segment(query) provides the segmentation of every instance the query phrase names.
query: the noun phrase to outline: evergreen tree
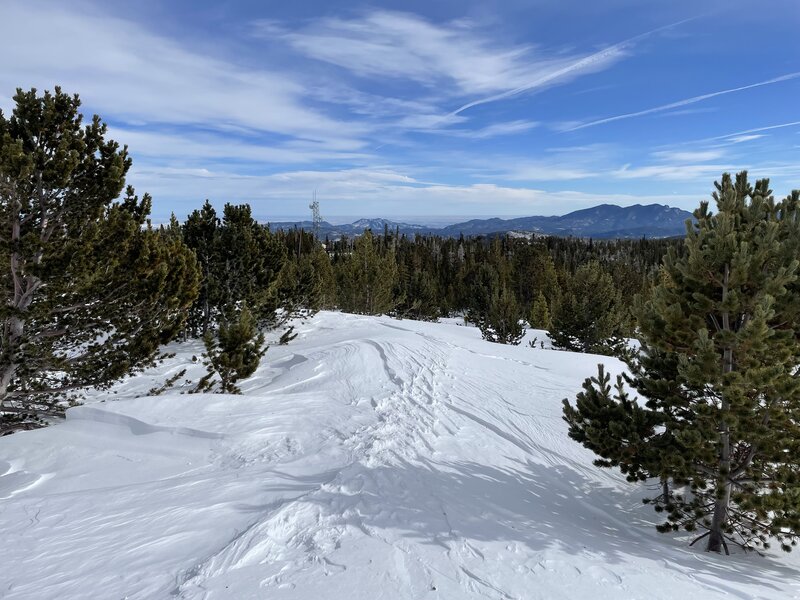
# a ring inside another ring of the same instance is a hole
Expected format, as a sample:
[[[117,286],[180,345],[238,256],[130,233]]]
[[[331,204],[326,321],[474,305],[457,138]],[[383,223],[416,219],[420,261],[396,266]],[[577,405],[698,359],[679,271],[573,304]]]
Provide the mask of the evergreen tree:
[[[557,296],[559,288],[556,269],[552,259],[544,247],[537,243],[530,243],[520,242],[514,249],[512,267],[513,267],[512,278],[516,297],[522,307],[529,310],[541,294],[549,303]]]
[[[340,306],[344,310],[361,314],[386,314],[394,308],[394,296],[393,292],[397,274],[397,268],[393,250],[385,249],[385,254],[381,255],[371,231],[367,231],[355,241],[352,253],[340,263],[339,278]]]
[[[120,195],[131,162],[125,149],[105,138],[106,128],[97,115],[84,127],[78,97],[66,95],[57,87],[55,93],[17,92],[11,117],[0,114],[0,231],[0,259],[7,268],[0,276],[0,414],[59,414],[61,397],[87,386],[103,386],[155,360],[159,345],[171,339],[182,326],[186,310],[196,296],[199,283],[195,258],[178,238],[153,229],[146,222],[151,202],[148,195],[140,200],[130,188],[121,201],[113,201]]]
[[[565,403],[565,418],[570,425],[570,436],[602,456],[601,466],[619,465],[631,479],[660,478],[664,491],[652,504],[668,516],[660,531],[705,529],[708,551],[727,550],[727,542],[768,547],[770,535],[787,551],[796,542],[800,529],[800,391],[797,368],[800,361],[797,241],[800,236],[800,194],[796,193],[776,205],[765,179],[751,186],[743,172],[734,181],[725,173],[714,194],[718,212],[713,214],[704,202],[695,213],[696,224],[689,226],[683,254],[671,250],[665,260],[662,275],[649,300],[640,302],[637,312],[643,351],[629,360],[632,373],[628,380],[645,401],[628,402],[622,391],[611,397],[601,377],[587,383],[575,409]]]
[[[501,274],[487,261],[482,261],[467,273],[464,290],[468,290],[467,309],[466,317],[467,321],[479,326],[481,322],[485,320],[491,309],[502,286]]]
[[[282,308],[280,286],[281,273],[286,265],[286,251],[281,241],[253,219],[250,206],[226,204],[223,210],[223,218],[219,219],[213,207],[207,199],[202,209],[193,211],[183,225],[184,240],[195,252],[203,274],[203,282],[200,295],[190,311],[189,320],[190,334],[203,335],[214,328],[221,319],[231,317],[224,312],[247,304],[261,326],[275,326],[281,318],[288,318],[289,314],[278,315],[278,310]]]
[[[242,392],[235,383],[255,373],[266,350],[263,333],[259,330],[256,318],[245,305],[232,319],[223,318],[215,334],[208,331],[204,337],[208,375],[199,382],[197,391],[209,390],[213,384],[212,378],[216,374],[220,379],[220,392],[237,394]]]
[[[522,323],[523,316],[518,304],[512,292],[506,288],[502,288],[493,295],[487,314],[480,318],[478,325],[484,339],[492,342],[505,344],[518,345],[526,332]]]
[[[551,321],[549,309],[547,301],[542,291],[539,291],[535,299],[530,312],[529,323],[532,328],[545,330],[549,330],[551,327]]]
[[[556,347],[578,352],[610,353],[617,343],[620,332],[621,318],[620,309],[621,299],[612,279],[597,261],[592,261],[579,267],[571,279],[566,280],[560,298],[555,304],[552,314],[552,327],[548,335]]]
[[[331,309],[335,307],[337,294],[336,289],[336,282],[335,275],[331,259],[326,249],[319,244],[315,249],[311,258],[315,274],[319,283],[318,309]]]
[[[290,257],[280,272],[278,284],[278,296],[286,317],[297,316],[309,316],[324,308],[333,306],[335,290],[333,269],[327,254],[321,246],[317,245],[311,250],[298,257]]]
[[[216,310],[220,303],[220,278],[225,274],[221,272],[217,255],[218,247],[218,230],[220,226],[220,220],[210,202],[206,200],[202,208],[194,211],[190,214],[183,226],[183,237],[186,244],[195,252],[202,274],[202,282],[199,296],[189,312],[188,325],[193,335],[205,335],[208,331],[216,314]]]
[[[476,324],[486,315],[493,295],[503,286],[511,289],[524,313],[528,317],[541,291],[551,316],[559,305],[563,289],[568,290],[577,270],[591,261],[597,262],[610,279],[618,300],[619,333],[632,332],[634,324],[630,310],[634,295],[649,288],[663,256],[669,247],[677,247],[677,240],[650,239],[589,241],[575,238],[538,238],[532,241],[500,237],[487,238],[462,236],[456,239],[417,235],[412,238],[389,232],[388,238],[374,241],[377,256],[383,257],[393,251],[398,269],[392,294],[396,314],[414,318],[432,318],[436,312],[440,315],[465,314],[468,320]],[[352,240],[345,237],[334,241],[326,240],[336,275],[334,286],[340,309],[360,311],[354,272],[345,272],[355,249]],[[288,247],[300,256],[309,253],[307,242],[298,243],[297,234],[290,230],[284,234],[294,242]],[[572,320],[571,314],[562,313],[564,321]]]
[[[396,308],[397,315],[401,317],[426,321],[437,321],[440,315],[439,299],[433,277],[428,271],[416,270],[411,273],[403,272],[400,277],[402,284],[402,291],[398,294],[399,298]]]
[[[250,206],[226,204],[223,210],[223,217],[216,243],[217,266],[219,270],[220,292],[218,302],[220,311],[246,303],[261,326],[273,326],[277,319],[276,311],[280,308],[278,289],[280,273],[286,261],[286,251],[277,238],[256,222],[252,215]]]

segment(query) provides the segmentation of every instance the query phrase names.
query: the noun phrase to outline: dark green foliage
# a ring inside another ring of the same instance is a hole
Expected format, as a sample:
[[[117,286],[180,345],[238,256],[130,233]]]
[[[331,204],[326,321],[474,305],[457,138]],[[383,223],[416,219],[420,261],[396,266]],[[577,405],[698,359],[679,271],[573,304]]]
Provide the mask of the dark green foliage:
[[[593,462],[599,467],[619,467],[630,481],[642,480],[659,473],[657,453],[652,451],[654,447],[659,448],[664,441],[657,427],[663,424],[657,414],[640,406],[628,397],[622,376],[618,376],[613,394],[609,376],[602,365],[598,364],[598,376],[585,380],[582,391],[577,396],[574,408],[564,399],[564,418],[570,425],[569,436],[602,457]]]
[[[106,127],[96,116],[84,127],[77,96],[69,96],[56,87],[55,93],[17,92],[12,116],[0,115],[0,231],[0,261],[8,267],[0,277],[2,330],[0,334],[0,413],[59,414],[64,395],[87,386],[105,387],[120,377],[153,362],[160,344],[170,340],[182,327],[186,309],[198,294],[199,276],[194,256],[170,230],[155,231],[146,222],[151,203],[148,195],[139,200],[131,188],[117,203],[131,160],[116,142],[105,139]]]
[[[194,211],[190,214],[183,226],[183,238],[186,244],[195,252],[202,274],[202,282],[199,295],[189,314],[187,326],[193,334],[204,335],[208,331],[220,303],[220,284],[219,279],[222,274],[217,264],[217,233],[220,226],[220,221],[213,207],[207,199],[202,208]]]
[[[797,250],[800,227],[798,192],[776,204],[765,179],[751,187],[744,172],[733,181],[726,173],[714,194],[718,212],[713,215],[705,202],[695,213],[697,224],[689,227],[683,253],[670,252],[650,298],[639,303],[637,314],[643,348],[638,355],[629,357],[631,386],[645,399],[639,408],[625,411],[621,397],[608,398],[600,381],[589,382],[576,408],[564,407],[571,436],[636,478],[659,477],[665,490],[652,502],[667,518],[660,531],[705,529],[709,550],[720,552],[729,540],[744,546],[767,546],[771,535],[788,551],[800,532],[800,386],[796,368],[800,361]],[[607,445],[594,433],[603,429],[624,432],[615,444]]]
[[[542,296],[548,304],[556,299],[560,293],[560,289],[556,267],[550,255],[545,248],[537,244],[518,243],[513,246],[512,275],[513,284],[517,299],[522,307],[529,308]],[[549,327],[540,327],[546,329]]]
[[[579,267],[571,278],[566,278],[559,299],[554,303],[551,327],[549,335],[555,347],[577,352],[590,352],[604,354],[609,354],[617,344],[621,331],[621,298],[612,278],[597,261],[592,261]]]
[[[397,272],[389,304],[394,306],[392,313],[400,317],[426,320],[453,314],[465,314],[468,321],[477,325],[487,315],[494,296],[504,287],[510,290],[525,316],[531,318],[535,303],[538,326],[548,325],[563,293],[570,287],[577,271],[590,262],[596,262],[612,283],[619,304],[617,333],[627,333],[633,329],[631,302],[636,293],[649,289],[664,253],[678,243],[673,240],[608,240],[597,242],[572,238],[538,238],[532,241],[502,237],[450,239],[419,235],[411,238],[386,230],[382,238],[371,237],[375,255],[382,258],[394,255]],[[336,306],[345,311],[366,312],[358,289],[365,279],[354,276],[352,259],[360,242],[344,238],[336,241],[326,240],[326,248],[331,255],[335,276]],[[292,230],[284,233],[289,251],[304,257],[309,251],[305,236],[298,240],[298,232]],[[378,262],[362,259],[362,274],[374,269],[376,279],[381,268]],[[575,310],[581,323],[574,326],[586,328],[584,312]],[[572,321],[572,315],[563,311],[563,321]],[[598,351],[609,352],[607,345],[601,343]]]
[[[440,302],[435,281],[429,273],[424,271],[415,271],[411,273],[404,271],[400,277],[402,284],[402,290],[398,295],[395,311],[398,317],[427,321],[437,321],[441,313]]]
[[[248,306],[259,324],[264,325],[274,324],[276,319],[275,311],[279,308],[277,293],[277,284],[280,272],[285,263],[285,251],[279,240],[253,219],[249,205],[236,205],[226,204],[223,211],[223,216],[217,243],[217,263],[221,272],[218,276],[220,290],[218,304],[220,309],[244,303]]]
[[[294,332],[294,327],[290,326],[282,333],[279,339],[279,345],[287,345],[291,341],[296,338],[298,334]]]
[[[220,323],[216,333],[207,332],[204,338],[208,375],[199,382],[198,390],[211,389],[214,375],[220,378],[220,392],[237,394],[242,392],[235,383],[255,373],[266,350],[263,333],[259,329],[256,318],[245,305],[233,318],[224,318]]]
[[[367,231],[354,242],[352,250],[347,256],[342,258],[337,267],[337,281],[339,293],[339,304],[345,311],[363,314],[382,314],[390,312],[394,308],[395,298],[393,292],[397,274],[397,267],[393,251],[381,246],[381,239],[376,239],[369,230]]]
[[[281,274],[287,264],[285,248],[280,239],[253,219],[249,205],[224,205],[222,220],[218,218],[214,207],[207,200],[203,207],[190,214],[183,226],[183,236],[187,245],[194,250],[203,273],[203,281],[200,295],[190,311],[188,332],[192,335],[204,335],[214,327],[230,308],[247,304],[261,326],[275,326],[279,320],[277,312],[282,306],[279,287]]]
[[[502,284],[498,271],[488,262],[482,262],[469,273],[465,279],[465,286],[468,291],[468,305],[466,319],[477,326],[488,315],[497,294]]]
[[[399,317],[430,321],[436,321],[442,313],[443,298],[435,275],[437,264],[442,258],[438,245],[427,246],[423,242],[423,238],[418,238],[412,243],[404,238],[399,243],[400,249],[396,254],[398,265],[398,273],[395,292],[395,314]],[[397,245],[397,239],[391,238],[392,245]]]
[[[531,327],[537,329],[549,330],[552,324],[548,304],[543,292],[539,291],[532,305],[528,320]]]
[[[322,246],[316,245],[311,257],[311,265],[314,272],[315,282],[314,293],[312,296],[313,300],[309,302],[310,308],[313,310],[330,309],[335,307],[336,303],[336,284],[334,271],[329,255]]]
[[[335,293],[332,265],[326,252],[312,235],[298,230],[274,233],[256,222],[248,205],[225,205],[222,220],[218,219],[214,209],[207,200],[202,209],[194,211],[183,226],[183,237],[198,256],[204,273],[203,290],[192,308],[188,335],[202,334],[207,348],[208,374],[197,385],[195,392],[210,390],[215,386],[215,376],[219,376],[221,392],[239,393],[235,381],[253,374],[263,354],[263,329],[278,327],[293,317],[310,315],[324,307],[331,307]],[[278,344],[287,344],[297,336],[290,325],[280,337]]]
[[[324,250],[319,245],[313,250],[298,257],[290,257],[281,269],[278,285],[278,295],[281,308],[285,311],[287,317],[292,316],[309,316],[323,308],[330,308],[334,306],[335,287],[333,270],[330,260]]]
[[[478,324],[484,339],[496,343],[518,345],[524,335],[523,316],[518,304],[513,294],[507,288],[502,288],[493,294],[486,314],[481,317]]]

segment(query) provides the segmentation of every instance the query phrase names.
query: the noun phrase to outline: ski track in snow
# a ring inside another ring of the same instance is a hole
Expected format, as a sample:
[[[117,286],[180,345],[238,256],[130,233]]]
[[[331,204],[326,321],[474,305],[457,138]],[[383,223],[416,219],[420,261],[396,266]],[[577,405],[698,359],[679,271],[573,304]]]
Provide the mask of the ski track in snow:
[[[322,312],[308,322],[296,324],[300,336],[287,346],[272,347],[255,376],[242,383],[243,396],[171,394],[139,398],[161,378],[189,363],[187,377],[198,378],[204,369],[188,359],[200,353],[197,345],[175,346],[177,357],[155,371],[119,384],[114,393],[93,394],[86,405],[70,410],[65,424],[0,439],[0,525],[4,534],[0,598],[175,598],[188,600],[226,598],[434,599],[719,598],[799,598],[800,565],[794,556],[710,555],[688,546],[687,536],[663,536],[653,530],[656,515],[640,503],[647,490],[627,483],[619,473],[592,467],[592,455],[567,438],[560,399],[573,396],[601,360],[616,374],[622,366],[610,358],[484,343],[477,330],[452,320],[435,324]]]

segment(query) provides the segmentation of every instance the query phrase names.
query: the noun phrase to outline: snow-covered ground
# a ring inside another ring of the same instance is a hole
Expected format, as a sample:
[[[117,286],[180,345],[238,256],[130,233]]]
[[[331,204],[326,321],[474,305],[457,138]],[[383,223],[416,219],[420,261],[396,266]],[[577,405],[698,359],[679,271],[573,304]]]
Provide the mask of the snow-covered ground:
[[[243,396],[171,394],[136,398],[201,353],[199,345],[178,347],[178,356],[153,373],[124,382],[111,393],[97,394],[92,403],[70,410],[65,423],[0,439],[0,597],[21,599],[230,598],[377,600],[381,599],[800,598],[800,561],[782,554],[717,556],[687,546],[687,536],[669,537],[654,531],[655,514],[640,502],[648,490],[626,483],[618,473],[592,467],[592,454],[567,438],[560,400],[573,396],[601,359],[616,373],[622,366],[614,360],[537,348],[500,346],[482,341],[477,330],[451,321],[435,324],[323,312],[297,328],[301,334],[290,345],[271,348],[257,374],[242,384]],[[196,363],[187,376],[197,379],[203,368]]]

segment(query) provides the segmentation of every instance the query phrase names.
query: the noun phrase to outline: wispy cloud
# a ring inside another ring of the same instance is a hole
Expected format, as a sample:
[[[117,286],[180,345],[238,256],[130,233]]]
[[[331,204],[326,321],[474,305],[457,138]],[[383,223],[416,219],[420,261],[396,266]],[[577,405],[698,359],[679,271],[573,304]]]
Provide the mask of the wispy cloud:
[[[602,144],[594,144],[586,146],[554,148],[548,152],[552,157],[534,160],[518,157],[507,157],[501,161],[495,157],[494,162],[513,164],[513,168],[501,171],[502,177],[510,181],[543,181],[552,182],[586,180],[642,180],[653,179],[673,181],[710,181],[724,171],[733,169],[735,164],[727,160],[723,149],[711,149],[692,151],[668,150],[655,151],[643,156],[636,164],[632,162],[620,166],[619,155],[622,149]]]
[[[762,132],[791,127],[800,127],[800,121],[792,121],[783,123],[749,129],[703,139],[698,141],[706,141],[726,139],[744,138],[748,136]],[[751,136],[751,140],[762,136]],[[747,141],[743,139],[740,141]]]
[[[435,128],[426,130],[424,129],[420,130],[421,133],[426,133],[464,138],[481,140],[500,136],[520,134],[532,130],[540,125],[538,121],[516,120],[512,121],[495,123],[487,126],[474,129]],[[441,125],[441,120],[437,120],[432,123],[435,125]]]
[[[176,41],[153,33],[134,22],[104,15],[101,9],[80,4],[60,6],[53,3],[12,1],[3,3],[0,36],[6,56],[14,55],[0,71],[0,89],[7,90],[18,86],[50,89],[58,83],[68,92],[78,92],[91,109],[101,108],[104,118],[125,122],[182,124],[222,130],[256,131],[306,139],[359,138],[369,130],[363,123],[334,118],[314,107],[307,95],[306,86],[294,74],[277,70],[248,68],[191,50]],[[58,39],[57,46],[41,41]]]
[[[800,77],[800,72],[793,72],[778,77],[756,83],[699,95],[674,102],[643,110],[627,113],[587,122],[566,129],[563,131],[574,131],[612,122],[658,113],[703,101],[716,97],[760,87],[792,80]]]
[[[751,141],[765,137],[765,134],[751,134],[747,135],[735,135],[726,137],[725,139],[732,144],[737,144],[746,142]]]
[[[719,149],[713,149],[711,150],[685,151],[675,151],[671,150],[659,151],[654,152],[653,156],[658,159],[673,163],[698,162],[705,162],[721,158],[725,153]]]
[[[281,39],[306,56],[336,65],[360,77],[386,77],[411,81],[429,88],[446,97],[454,97],[483,94],[489,95],[462,105],[449,115],[454,116],[475,106],[504,99],[530,90],[564,82],[579,75],[598,71],[608,67],[625,56],[628,49],[641,39],[682,23],[686,20],[646,32],[588,55],[545,50],[531,45],[512,45],[499,43],[477,29],[459,21],[440,24],[431,22],[416,15],[386,11],[374,11],[353,19],[329,18],[317,22],[302,30],[294,31],[279,29],[273,21],[262,23],[262,34],[272,40]]]
[[[600,173],[587,167],[575,166],[568,165],[545,161],[526,161],[503,175],[510,181],[529,181],[533,182],[550,181],[570,181],[598,177]]]
[[[559,81],[564,81],[580,73],[594,72],[606,68],[624,56],[627,49],[639,41],[654,34],[680,25],[694,19],[690,18],[645,32],[581,58],[570,58],[563,64],[523,83],[523,84],[494,95],[469,102],[455,110],[452,114],[458,114],[476,106],[505,99],[537,88],[541,88]]]
[[[203,165],[209,167],[219,164],[234,161],[242,167],[250,165],[284,165],[331,161],[364,161],[371,158],[369,152],[365,151],[361,142],[333,139],[322,142],[303,140],[288,140],[278,143],[265,144],[253,139],[232,137],[218,132],[174,131],[161,131],[148,128],[135,128],[112,126],[108,129],[110,137],[128,145],[135,163],[142,161],[153,164]]]
[[[624,165],[620,168],[610,172],[609,175],[616,179],[655,179],[685,182],[695,180],[702,182],[714,181],[722,172],[729,172],[737,170],[737,164],[675,164],[659,164],[640,166]]]
[[[282,33],[282,38],[297,51],[309,57],[336,65],[362,77],[385,77],[412,81],[446,93],[440,86],[454,86],[457,93],[493,92],[516,86],[533,72],[550,69],[568,59],[551,57],[533,57],[530,46],[501,46],[461,23],[436,24],[414,14],[385,11],[374,11],[353,19],[330,18],[321,20],[302,30]],[[270,32],[272,40],[276,38],[273,25]]]

